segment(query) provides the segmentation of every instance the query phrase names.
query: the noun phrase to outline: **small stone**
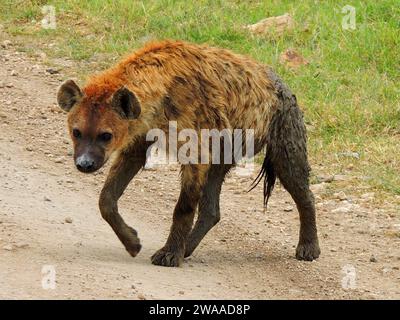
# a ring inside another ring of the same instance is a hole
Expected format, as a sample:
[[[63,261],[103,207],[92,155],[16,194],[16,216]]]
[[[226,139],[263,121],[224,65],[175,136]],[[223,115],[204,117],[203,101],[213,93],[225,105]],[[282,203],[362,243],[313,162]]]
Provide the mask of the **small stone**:
[[[2,249],[9,251],[13,251],[13,246],[11,245],[6,245],[2,247],[4,248]]]
[[[146,300],[145,296],[142,294],[138,294],[137,296],[139,300]]]
[[[351,212],[351,208],[348,206],[341,206],[337,208],[332,210],[332,213],[347,213]]]
[[[20,242],[16,244],[15,243],[15,247],[20,248],[25,248],[29,247],[29,244],[24,242]]]
[[[293,206],[288,206],[284,208],[285,213],[286,212],[290,212],[293,211],[294,207],[293,209]]]
[[[317,179],[321,182],[330,183],[334,181],[334,175],[321,175],[323,176],[318,176]]]
[[[291,68],[297,68],[302,65],[306,65],[310,63],[303,57],[297,51],[293,49],[286,49],[280,56],[280,63],[288,66]]]
[[[56,163],[64,163],[64,158],[62,157],[58,157],[60,158],[57,158],[53,161]]]
[[[324,182],[319,184],[314,184],[310,186],[311,191],[314,193],[320,193],[324,191],[326,186],[326,182],[325,184]]]
[[[44,196],[44,201],[51,202],[51,199],[46,196]]]
[[[345,176],[347,175],[340,174],[336,174],[338,175],[334,175],[334,181],[345,181],[349,180],[349,177]]]
[[[12,42],[9,40],[4,40],[1,45],[1,47],[6,48],[7,48],[12,45]]]
[[[34,151],[33,150],[33,148],[28,146],[27,148],[26,146],[26,150],[30,152]]]
[[[66,217],[68,218],[65,218],[65,222],[68,223],[72,223],[73,221],[74,220],[70,217]]]
[[[357,152],[340,152],[342,153],[338,153],[338,156],[346,157],[351,158],[360,159],[360,154]]]
[[[181,295],[184,295],[185,292],[183,291],[179,291],[180,296]]]
[[[15,70],[12,70],[10,73],[11,76],[17,76],[18,74],[19,73]]]
[[[373,262],[377,262],[377,260],[374,255],[371,255],[370,260],[368,261]]]
[[[347,200],[347,198],[346,194],[342,191],[338,192],[340,193],[336,193],[334,194],[335,198],[336,198],[342,201]]]
[[[324,204],[321,202],[319,202],[315,204],[315,207],[318,209],[323,209],[324,208]]]
[[[49,68],[45,70],[47,71],[46,72],[50,74],[59,74],[60,73],[59,70],[53,69],[54,68]]]
[[[371,193],[366,193],[361,195],[361,198],[365,200],[371,200],[375,197],[375,193],[373,192],[369,192]]]
[[[392,270],[392,268],[390,267],[385,267],[382,269],[382,273],[386,274],[387,273],[391,272]]]

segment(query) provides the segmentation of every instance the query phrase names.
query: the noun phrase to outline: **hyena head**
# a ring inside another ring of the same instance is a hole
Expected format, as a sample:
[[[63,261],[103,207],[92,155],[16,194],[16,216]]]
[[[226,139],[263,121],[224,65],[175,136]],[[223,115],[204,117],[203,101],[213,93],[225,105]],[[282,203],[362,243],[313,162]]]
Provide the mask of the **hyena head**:
[[[120,88],[110,95],[93,95],[89,93],[82,92],[76,83],[72,80],[68,80],[61,85],[57,95],[58,104],[64,110],[68,112],[68,124],[69,130],[74,146],[74,158],[75,164],[78,170],[85,173],[89,173],[94,172],[104,165],[112,153],[119,150],[125,144],[128,137],[129,125],[129,120],[138,119],[141,110],[139,102],[134,93],[124,87]]]

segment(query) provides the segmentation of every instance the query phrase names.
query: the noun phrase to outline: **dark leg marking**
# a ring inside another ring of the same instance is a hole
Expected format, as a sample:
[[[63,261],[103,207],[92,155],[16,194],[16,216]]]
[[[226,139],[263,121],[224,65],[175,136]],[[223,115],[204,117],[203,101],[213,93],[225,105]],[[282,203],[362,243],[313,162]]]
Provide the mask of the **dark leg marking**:
[[[141,248],[140,241],[135,230],[126,224],[118,211],[118,207],[117,202],[132,179],[145,164],[145,156],[140,156],[125,153],[121,154],[112,167],[100,195],[99,205],[102,216],[110,225],[131,256],[135,257],[139,252]]]

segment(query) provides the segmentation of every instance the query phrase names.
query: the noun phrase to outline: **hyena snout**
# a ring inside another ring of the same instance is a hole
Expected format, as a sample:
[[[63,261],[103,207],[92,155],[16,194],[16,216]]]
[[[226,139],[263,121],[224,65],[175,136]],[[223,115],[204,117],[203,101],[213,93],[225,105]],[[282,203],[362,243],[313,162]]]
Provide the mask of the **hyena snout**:
[[[78,170],[84,173],[90,173],[94,172],[99,169],[102,165],[103,161],[101,161],[97,159],[89,154],[83,154],[79,156],[75,159],[75,164]]]

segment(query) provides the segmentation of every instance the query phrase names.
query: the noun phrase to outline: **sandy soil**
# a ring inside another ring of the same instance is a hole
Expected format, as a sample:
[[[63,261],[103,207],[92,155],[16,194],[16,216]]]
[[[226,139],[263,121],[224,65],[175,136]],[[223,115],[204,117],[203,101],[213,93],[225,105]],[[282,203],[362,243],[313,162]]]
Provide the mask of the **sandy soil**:
[[[298,262],[294,257],[298,234],[298,214],[288,194],[278,186],[274,192],[267,212],[263,211],[261,186],[250,193],[245,193],[252,179],[232,174],[225,183],[222,194],[222,220],[207,236],[192,257],[186,260],[182,268],[168,268],[153,266],[150,262],[151,255],[164,244],[170,226],[173,207],[178,195],[178,172],[176,167],[160,168],[155,171],[144,171],[135,178],[120,201],[120,211],[128,223],[138,230],[144,248],[135,259],[129,256],[109,226],[102,220],[97,205],[97,198],[109,167],[94,175],[82,175],[73,168],[72,149],[65,127],[65,116],[56,105],[55,96],[57,88],[63,79],[71,75],[66,67],[59,73],[16,51],[11,46],[0,51],[0,298],[13,299],[97,299],[101,298],[138,299],[363,299],[400,298],[400,231],[399,208],[389,202],[381,207],[374,207],[373,195],[367,193],[360,198],[350,195],[327,198],[320,196],[326,188],[325,184],[314,185],[317,201],[321,257],[315,262]],[[52,265],[56,273],[56,289],[42,288],[42,267]]]

